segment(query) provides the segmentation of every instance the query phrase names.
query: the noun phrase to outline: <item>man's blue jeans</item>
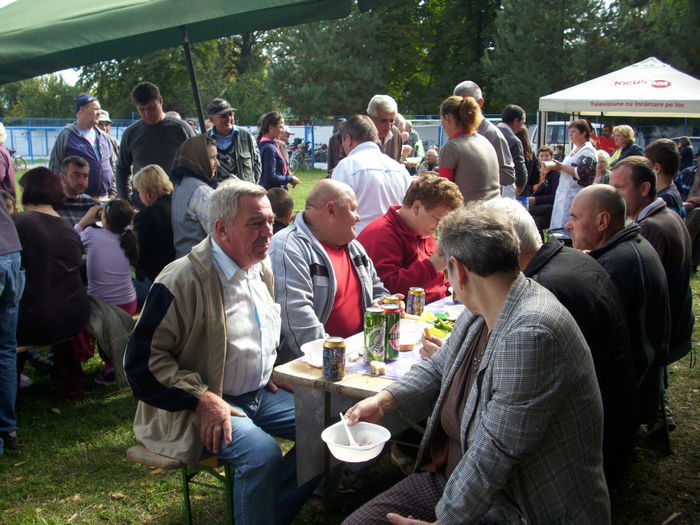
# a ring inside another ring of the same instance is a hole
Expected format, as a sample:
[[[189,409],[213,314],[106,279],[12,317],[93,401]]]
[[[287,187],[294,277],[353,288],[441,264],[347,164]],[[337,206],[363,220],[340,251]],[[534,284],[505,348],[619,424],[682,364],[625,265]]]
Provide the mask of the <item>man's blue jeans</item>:
[[[24,289],[25,280],[24,271],[21,267],[21,257],[20,252],[13,252],[5,255],[0,255],[0,432],[8,433],[16,430],[16,424],[15,405],[17,389],[16,345],[16,332],[20,299]],[[0,438],[0,457],[3,453],[3,440]]]
[[[318,480],[312,480],[298,489],[296,479],[296,451],[295,446],[283,457],[278,443],[270,434],[289,440],[295,440],[295,418],[293,394],[280,388],[275,394],[264,387],[257,391],[238,396],[223,396],[229,404],[245,413],[247,417],[232,417],[232,443],[226,447],[222,439],[221,452],[216,456],[231,463],[237,470],[234,485],[234,511],[236,524],[265,524],[290,523],[315,487]]]

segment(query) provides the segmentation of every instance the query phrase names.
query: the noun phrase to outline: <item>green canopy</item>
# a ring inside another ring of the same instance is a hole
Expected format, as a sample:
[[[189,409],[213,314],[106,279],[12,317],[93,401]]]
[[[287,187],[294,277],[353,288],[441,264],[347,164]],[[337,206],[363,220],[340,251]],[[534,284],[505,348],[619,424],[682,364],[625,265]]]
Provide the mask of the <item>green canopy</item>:
[[[60,0],[0,0],[0,66],[0,84],[21,80],[42,74],[110,59],[143,54],[151,51],[183,44],[182,26],[186,26],[190,42],[203,41],[230,35],[347,16],[350,12],[353,0]],[[364,10],[386,2],[381,0],[360,0],[360,8]]]

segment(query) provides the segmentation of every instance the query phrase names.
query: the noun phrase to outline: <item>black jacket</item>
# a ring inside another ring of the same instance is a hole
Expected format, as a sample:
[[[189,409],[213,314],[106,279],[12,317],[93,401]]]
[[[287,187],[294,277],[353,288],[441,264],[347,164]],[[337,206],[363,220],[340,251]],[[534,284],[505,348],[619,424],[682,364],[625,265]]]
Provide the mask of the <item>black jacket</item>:
[[[603,267],[591,257],[580,251],[567,247],[558,239],[551,237],[537,252],[524,271],[525,276],[530,277],[553,293],[572,315],[582,332],[591,351],[604,406],[604,457],[606,472],[616,471],[632,441],[634,430],[634,388],[633,363],[627,324],[622,301],[612,280]]]
[[[134,218],[134,230],[137,235],[139,250],[139,258],[135,268],[136,279],[143,280],[147,277],[154,282],[156,277],[164,267],[175,259],[175,251],[173,243],[173,234],[171,214],[172,195],[168,194],[159,198],[156,202],[140,211]]]
[[[653,246],[659,256],[665,272],[668,289],[671,324],[671,332],[668,363],[674,362],[687,354],[690,350],[694,319],[692,308],[692,296],[689,284],[691,272],[691,240],[686,226],[682,219],[663,202],[657,198],[656,204],[644,218],[638,220],[641,235]]]
[[[667,283],[663,266],[656,252],[649,242],[641,236],[639,226],[634,223],[612,236],[604,246],[590,253],[610,275],[617,288],[623,303],[629,331],[635,366],[635,375],[638,385],[638,405],[640,422],[655,422],[658,387],[657,382],[661,367],[667,360],[671,328]]]

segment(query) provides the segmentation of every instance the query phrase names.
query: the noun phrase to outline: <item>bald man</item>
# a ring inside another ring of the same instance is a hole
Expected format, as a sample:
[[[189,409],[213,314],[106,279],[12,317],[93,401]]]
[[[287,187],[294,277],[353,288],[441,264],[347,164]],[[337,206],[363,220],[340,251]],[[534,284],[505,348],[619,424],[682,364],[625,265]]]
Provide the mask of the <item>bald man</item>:
[[[602,184],[586,187],[575,197],[570,210],[570,218],[566,226],[571,236],[574,248],[588,251],[610,275],[617,288],[623,303],[629,331],[634,362],[637,397],[637,423],[653,424],[656,420],[661,368],[666,359],[668,351],[671,325],[666,279],[661,261],[653,247],[641,236],[639,224],[633,223],[625,227],[626,206],[622,195],[611,186]]]
[[[305,209],[297,215],[293,225],[279,232],[271,241],[270,253],[275,281],[275,300],[280,305],[282,322],[278,362],[282,363],[299,357],[301,344],[321,338],[327,333],[332,336],[346,337],[362,331],[364,310],[388,292],[377,275],[373,263],[356,237],[355,224],[359,221],[357,199],[349,185],[330,179],[325,179],[316,184],[307,197]]]

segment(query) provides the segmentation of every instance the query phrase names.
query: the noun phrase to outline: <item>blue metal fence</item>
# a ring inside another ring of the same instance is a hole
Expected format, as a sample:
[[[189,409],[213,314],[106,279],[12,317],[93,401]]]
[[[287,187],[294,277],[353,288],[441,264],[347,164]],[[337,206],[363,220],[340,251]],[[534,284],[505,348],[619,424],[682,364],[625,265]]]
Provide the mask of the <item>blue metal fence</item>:
[[[70,119],[24,118],[7,118],[0,118],[6,128],[8,136],[4,144],[26,159],[30,165],[47,164],[52,149],[58,134],[65,125],[74,121]],[[333,132],[332,119],[313,120],[311,124],[289,125],[294,136],[291,138],[302,138],[303,142],[309,142],[312,146],[311,151],[313,163],[317,162],[315,153],[323,144],[327,144]],[[661,126],[643,125],[634,127],[637,141],[642,147],[659,137],[667,137],[671,138],[686,135],[700,135],[700,126],[693,125],[686,120],[683,124]],[[410,116],[413,127],[420,135],[426,149],[431,145],[441,147],[446,138],[441,127],[439,117],[432,115]],[[111,134],[119,141],[124,131],[133,121],[128,119],[122,120],[114,119]],[[484,115],[495,122],[500,120],[500,115]],[[528,115],[528,124],[536,122],[536,115]],[[257,133],[257,127],[247,126],[252,132]],[[563,137],[565,141],[569,138]]]

